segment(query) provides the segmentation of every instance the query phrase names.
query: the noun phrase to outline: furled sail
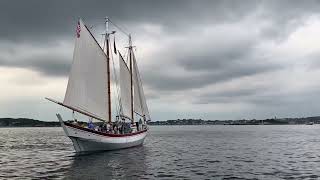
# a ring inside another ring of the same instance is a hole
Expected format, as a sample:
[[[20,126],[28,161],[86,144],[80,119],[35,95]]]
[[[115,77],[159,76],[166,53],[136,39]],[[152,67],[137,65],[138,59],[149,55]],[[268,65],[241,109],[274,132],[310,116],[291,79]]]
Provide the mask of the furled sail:
[[[108,110],[107,87],[107,81],[108,77],[107,68],[107,58],[105,54],[99,45],[90,32],[81,20],[79,20],[76,32],[77,33],[76,38],[74,52],[73,57],[73,61],[69,77],[68,84],[65,96],[63,103],[69,106],[75,107],[95,115],[104,119],[107,119]]]
[[[142,85],[142,83],[139,72],[135,57],[133,54],[133,77],[134,95],[134,111],[143,116],[145,116],[146,120],[151,120],[148,109],[144,92]]]
[[[130,71],[128,67],[120,53],[119,54],[120,78],[120,91],[122,110],[122,115],[123,115],[131,119],[132,119],[131,114],[131,78]]]

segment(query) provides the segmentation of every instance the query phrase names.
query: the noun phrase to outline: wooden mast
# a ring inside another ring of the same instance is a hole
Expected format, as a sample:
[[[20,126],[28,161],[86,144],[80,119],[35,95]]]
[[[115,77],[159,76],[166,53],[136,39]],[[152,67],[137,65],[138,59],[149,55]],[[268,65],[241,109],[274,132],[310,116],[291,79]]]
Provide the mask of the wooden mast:
[[[109,38],[108,25],[109,19],[110,18],[106,17],[106,33],[105,37],[106,43],[107,62],[107,68],[108,80],[108,84],[107,82],[108,86],[107,85],[108,93],[108,122],[111,123],[111,117],[112,119],[111,114],[111,91],[110,74],[110,57],[109,53],[110,55],[109,48]]]
[[[132,45],[131,34],[129,34],[129,54],[130,70],[130,79],[131,87],[130,85],[131,92],[130,90],[131,96],[131,112],[132,124],[134,124],[134,117],[133,102],[133,78],[132,73],[133,75],[132,71],[133,67],[132,69]]]

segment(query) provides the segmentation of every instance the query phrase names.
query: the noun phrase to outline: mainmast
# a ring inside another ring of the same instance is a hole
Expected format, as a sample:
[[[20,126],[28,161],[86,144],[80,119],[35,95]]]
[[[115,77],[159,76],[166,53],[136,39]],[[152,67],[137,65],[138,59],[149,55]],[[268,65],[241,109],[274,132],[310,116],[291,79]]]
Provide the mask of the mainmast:
[[[110,33],[108,32],[109,24],[108,26],[109,20],[109,18],[108,17],[104,18],[106,19],[105,23],[106,27],[105,39],[106,43],[106,47],[107,61],[107,68],[108,80],[107,84],[108,94],[108,122],[111,123],[111,117],[112,119],[111,114],[111,91],[110,74],[110,60],[109,43],[109,35],[114,33],[115,32]]]
[[[105,21],[106,25],[105,41],[106,45],[107,64],[108,81],[107,85],[108,83],[108,115],[109,123],[111,123],[111,96],[110,69],[110,52],[109,47],[110,39],[110,35],[115,33],[115,31],[109,32],[109,22],[111,22],[107,16]],[[131,119],[132,125],[134,122],[134,113],[133,100],[134,102],[133,95],[133,49],[131,35],[126,33],[122,30],[120,31],[124,32],[129,38],[129,45],[128,50],[129,48],[128,57],[129,55],[130,77],[130,95],[131,115]]]
[[[134,122],[134,117],[133,102],[133,75],[132,71],[133,73],[132,53],[132,45],[131,34],[129,34],[129,54],[130,70],[130,80],[131,86],[130,84],[131,92],[130,90],[131,96],[131,109],[132,125]]]

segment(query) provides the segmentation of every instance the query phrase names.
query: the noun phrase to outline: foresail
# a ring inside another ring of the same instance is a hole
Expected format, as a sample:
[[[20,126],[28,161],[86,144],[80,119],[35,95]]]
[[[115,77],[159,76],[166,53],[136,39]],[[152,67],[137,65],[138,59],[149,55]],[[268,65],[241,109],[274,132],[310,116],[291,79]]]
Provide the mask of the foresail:
[[[68,84],[65,96],[63,103],[69,106],[75,107],[91,113],[104,119],[107,119],[108,110],[107,97],[107,81],[108,77],[107,68],[107,57],[90,32],[80,19],[76,30],[76,39],[73,57],[73,61],[69,77]]]
[[[120,93],[122,109],[122,115],[123,115],[132,119],[131,114],[131,78],[130,71],[127,65],[124,61],[120,53],[119,54],[120,78]]]
[[[142,85],[142,83],[139,72],[135,57],[133,54],[133,73],[134,99],[134,111],[143,116],[145,116],[146,120],[151,120],[148,109],[144,92]]]

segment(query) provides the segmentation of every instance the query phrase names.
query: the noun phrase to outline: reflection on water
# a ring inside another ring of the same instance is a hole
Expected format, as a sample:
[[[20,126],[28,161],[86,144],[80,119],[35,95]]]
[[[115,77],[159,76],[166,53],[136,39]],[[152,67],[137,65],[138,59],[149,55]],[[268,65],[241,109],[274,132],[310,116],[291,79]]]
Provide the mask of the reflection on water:
[[[65,137],[61,128],[0,128],[0,179],[268,179],[320,179],[320,125],[309,126],[305,125],[280,126],[171,126],[151,127],[150,131],[143,146],[121,150],[88,154],[75,154],[70,139]]]
[[[147,151],[144,146],[140,146],[132,148],[115,151],[103,152],[83,154],[76,154],[73,158],[73,162],[68,170],[65,175],[66,179],[104,179],[108,178],[119,179],[128,179],[132,178],[137,179],[142,179],[146,174],[147,167],[145,163],[145,158],[147,155]]]

